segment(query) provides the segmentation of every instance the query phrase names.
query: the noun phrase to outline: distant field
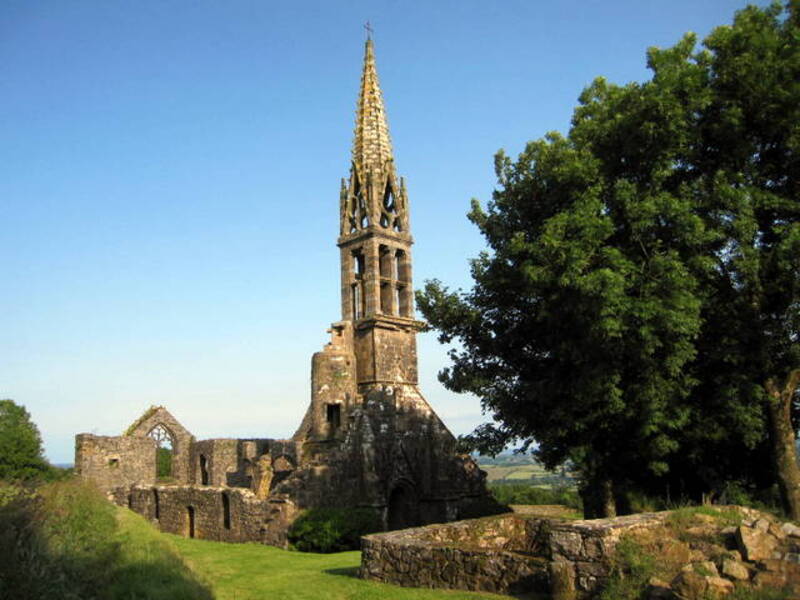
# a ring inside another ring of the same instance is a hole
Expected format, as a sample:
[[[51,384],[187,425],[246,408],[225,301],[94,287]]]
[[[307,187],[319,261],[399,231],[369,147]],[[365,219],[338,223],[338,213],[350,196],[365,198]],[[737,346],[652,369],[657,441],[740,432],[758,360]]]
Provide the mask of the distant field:
[[[500,455],[494,458],[478,456],[479,467],[487,472],[487,482],[492,483],[510,483],[521,484],[528,483],[533,486],[547,488],[556,486],[563,487],[570,487],[574,485],[574,477],[572,473],[566,470],[560,470],[556,472],[547,471],[531,457],[526,455]]]

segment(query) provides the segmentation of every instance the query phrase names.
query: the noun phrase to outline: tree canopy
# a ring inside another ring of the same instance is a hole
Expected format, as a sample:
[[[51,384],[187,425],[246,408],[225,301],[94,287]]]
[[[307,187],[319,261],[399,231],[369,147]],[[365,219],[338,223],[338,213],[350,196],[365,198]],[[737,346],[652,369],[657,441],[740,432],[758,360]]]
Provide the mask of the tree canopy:
[[[571,458],[582,472],[588,515],[613,513],[613,494],[626,486],[689,493],[712,490],[726,480],[778,476],[788,509],[800,516],[800,487],[790,415],[800,378],[800,38],[800,2],[739,10],[732,25],[715,28],[699,50],[692,33],[671,48],[648,50],[649,81],[619,86],[597,78],[581,95],[567,137],[554,133],[530,143],[515,162],[499,151],[494,160],[499,185],[485,209],[474,199],[469,216],[487,240],[488,250],[472,261],[473,290],[453,292],[434,280],[418,295],[419,308],[444,343],[459,342],[440,378],[452,391],[476,393],[497,423],[480,427],[470,439],[482,450],[495,450],[514,440],[536,445],[536,454],[550,467]],[[771,453],[773,469],[754,469],[757,458]]]
[[[30,420],[30,416],[25,408],[16,404],[11,399],[0,400],[0,480],[14,481],[35,479],[49,474],[51,468],[48,462],[44,459],[40,434],[35,424]]]

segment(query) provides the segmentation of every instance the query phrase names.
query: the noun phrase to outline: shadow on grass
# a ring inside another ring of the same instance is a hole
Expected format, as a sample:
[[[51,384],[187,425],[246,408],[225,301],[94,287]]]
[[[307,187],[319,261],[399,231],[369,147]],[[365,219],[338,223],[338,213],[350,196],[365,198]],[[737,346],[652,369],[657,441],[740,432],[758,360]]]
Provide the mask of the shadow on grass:
[[[359,577],[359,568],[361,568],[357,566],[355,567],[348,567],[342,568],[328,569],[324,571],[327,574],[346,577],[357,578]]]
[[[169,547],[157,541],[146,522],[139,517],[140,527],[121,527],[117,517],[117,509],[94,487],[75,478],[32,488],[0,484],[0,599],[31,600],[213,600],[213,594]]]
[[[151,562],[138,562],[115,570],[111,576],[111,581],[106,591],[106,597],[135,600],[214,600],[214,595],[210,589],[193,577],[192,573],[186,569],[181,569],[173,564],[163,564]]]

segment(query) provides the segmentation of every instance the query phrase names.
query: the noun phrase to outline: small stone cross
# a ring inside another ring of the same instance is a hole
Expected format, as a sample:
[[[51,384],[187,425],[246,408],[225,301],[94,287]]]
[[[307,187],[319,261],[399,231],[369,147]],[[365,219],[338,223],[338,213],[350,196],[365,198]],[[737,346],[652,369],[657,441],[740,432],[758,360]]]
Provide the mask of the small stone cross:
[[[373,29],[369,21],[367,21],[364,26],[364,27],[367,32],[367,38],[370,40],[373,32]]]

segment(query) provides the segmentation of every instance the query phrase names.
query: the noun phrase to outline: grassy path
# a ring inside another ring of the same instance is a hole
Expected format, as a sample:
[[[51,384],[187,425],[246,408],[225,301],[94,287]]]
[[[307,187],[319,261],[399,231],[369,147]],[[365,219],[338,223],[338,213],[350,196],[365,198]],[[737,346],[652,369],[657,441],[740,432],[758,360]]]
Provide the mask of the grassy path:
[[[452,591],[405,588],[358,579],[356,575],[360,560],[360,552],[348,552],[332,554],[317,554],[293,552],[255,544],[232,544],[184,538],[163,534],[167,537],[197,575],[209,584],[217,600],[263,600],[267,598],[277,598],[289,600],[447,600],[509,599],[505,596]]]

